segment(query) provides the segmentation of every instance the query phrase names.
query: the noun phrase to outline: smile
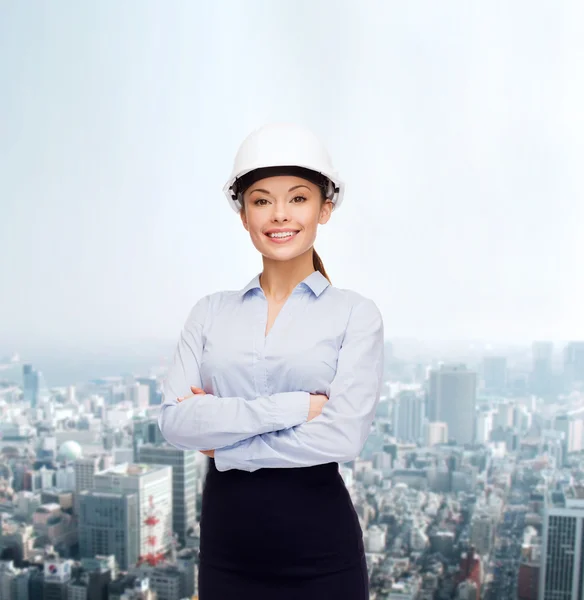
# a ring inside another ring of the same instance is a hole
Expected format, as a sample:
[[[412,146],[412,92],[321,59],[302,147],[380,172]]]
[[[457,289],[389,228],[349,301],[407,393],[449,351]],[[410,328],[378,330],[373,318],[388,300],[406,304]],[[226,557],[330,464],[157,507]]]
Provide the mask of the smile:
[[[290,231],[286,232],[282,232],[270,233],[264,234],[274,243],[282,244],[288,242],[296,236],[300,232],[296,231]]]

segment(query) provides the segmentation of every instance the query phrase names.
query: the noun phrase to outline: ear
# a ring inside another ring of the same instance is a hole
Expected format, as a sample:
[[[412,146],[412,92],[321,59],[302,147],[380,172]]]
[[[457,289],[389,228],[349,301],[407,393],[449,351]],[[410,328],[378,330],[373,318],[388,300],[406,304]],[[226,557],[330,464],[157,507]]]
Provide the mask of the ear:
[[[322,204],[320,211],[319,218],[319,224],[326,224],[330,218],[332,211],[333,205],[332,201],[328,200]]]
[[[247,232],[248,231],[249,232],[248,224],[246,215],[245,210],[246,209],[242,208],[240,210],[240,217],[243,225]]]

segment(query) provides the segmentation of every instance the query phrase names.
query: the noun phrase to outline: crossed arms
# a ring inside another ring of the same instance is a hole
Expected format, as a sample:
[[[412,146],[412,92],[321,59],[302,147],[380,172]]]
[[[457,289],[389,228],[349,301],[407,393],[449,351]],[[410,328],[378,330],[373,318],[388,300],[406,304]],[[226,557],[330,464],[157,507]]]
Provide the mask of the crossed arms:
[[[158,421],[163,437],[176,448],[202,450],[215,449],[214,458],[218,471],[237,469],[251,472],[261,468],[312,466],[330,462],[348,462],[359,455],[368,436],[380,395],[383,365],[383,322],[379,310],[371,300],[364,299],[353,307],[338,358],[337,371],[327,394],[329,401],[325,403],[320,415],[307,422],[311,394],[306,391],[285,392],[259,397],[250,401],[240,397],[221,398],[212,394],[196,395],[182,403],[177,399],[189,395],[191,386],[202,387],[200,365],[203,346],[201,332],[208,305],[208,296],[194,306],[181,333],[175,352],[172,365],[163,383],[163,401]]]

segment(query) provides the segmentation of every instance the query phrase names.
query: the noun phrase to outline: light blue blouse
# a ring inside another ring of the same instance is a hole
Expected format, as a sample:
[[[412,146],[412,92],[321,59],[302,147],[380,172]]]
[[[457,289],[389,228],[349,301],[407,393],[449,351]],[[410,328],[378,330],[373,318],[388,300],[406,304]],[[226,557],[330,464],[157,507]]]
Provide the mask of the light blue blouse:
[[[384,338],[382,317],[375,303],[353,291],[336,288],[318,271],[314,271],[299,284],[288,298],[266,337],[267,300],[259,283],[259,273],[243,290],[217,292],[203,297],[193,307],[181,332],[171,366],[162,384],[163,401],[158,420],[164,439],[179,449],[215,450],[214,459],[218,471],[237,469],[252,472],[260,468],[305,467],[331,462],[343,463],[358,457],[369,434],[381,392]],[[311,394],[325,394],[329,398],[319,416],[307,422]],[[195,396],[179,403],[176,399],[192,394],[189,386],[202,387],[208,394]]]

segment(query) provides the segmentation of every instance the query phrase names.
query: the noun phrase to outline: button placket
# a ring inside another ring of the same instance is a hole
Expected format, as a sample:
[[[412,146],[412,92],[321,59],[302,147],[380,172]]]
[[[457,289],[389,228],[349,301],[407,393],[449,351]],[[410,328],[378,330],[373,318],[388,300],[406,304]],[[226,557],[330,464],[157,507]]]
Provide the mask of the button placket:
[[[252,298],[256,305],[253,312],[253,319],[256,326],[253,327],[253,344],[254,366],[253,372],[255,389],[257,396],[268,395],[267,384],[267,377],[265,359],[265,342],[263,332],[265,331],[266,319],[266,299],[261,291]]]
[[[265,370],[267,383],[268,393],[272,393],[274,391],[270,385],[270,376],[267,369],[268,363],[265,357],[270,348],[274,347],[274,343],[278,348],[278,336],[280,340],[287,331],[293,317],[301,304],[300,297],[303,292],[302,287],[297,287],[286,300],[273,324],[267,337],[264,337],[263,361],[265,365]],[[274,335],[276,338],[274,342]]]

